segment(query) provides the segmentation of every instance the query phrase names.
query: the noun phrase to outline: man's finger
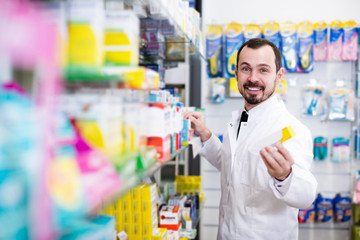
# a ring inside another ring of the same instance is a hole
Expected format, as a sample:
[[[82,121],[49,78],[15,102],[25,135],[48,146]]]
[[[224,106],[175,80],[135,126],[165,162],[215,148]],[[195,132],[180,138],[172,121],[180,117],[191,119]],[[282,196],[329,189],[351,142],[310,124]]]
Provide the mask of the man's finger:
[[[264,162],[268,169],[276,170],[276,169],[280,167],[280,166],[277,161],[273,158],[272,154],[269,150],[271,149],[267,149],[270,147],[266,147],[260,151],[260,155],[262,156]]]
[[[294,161],[289,151],[285,148],[283,144],[279,143],[278,143],[275,145],[278,150],[278,152],[282,155],[284,159],[290,163],[291,165],[295,162]]]

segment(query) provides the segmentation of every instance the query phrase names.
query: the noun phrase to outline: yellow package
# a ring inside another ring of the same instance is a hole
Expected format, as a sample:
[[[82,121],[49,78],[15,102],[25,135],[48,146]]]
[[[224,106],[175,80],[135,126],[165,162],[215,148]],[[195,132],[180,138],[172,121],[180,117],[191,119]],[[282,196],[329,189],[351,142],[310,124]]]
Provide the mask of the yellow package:
[[[277,22],[271,21],[266,23],[265,23],[262,29],[263,38],[264,38],[272,42],[279,48],[280,48],[281,37],[280,36],[280,26]]]
[[[240,23],[233,22],[226,25],[225,30],[225,77],[228,78],[235,77],[235,70],[237,54],[238,49],[240,48],[244,41],[243,31],[243,27]]]
[[[68,45],[68,64],[73,65],[87,67],[101,67],[103,62],[103,1],[99,0],[85,1],[77,0],[69,1],[69,10],[68,33],[69,40]]]
[[[139,47],[140,25],[139,20],[135,13],[129,10],[127,11],[122,10],[120,11],[111,10],[106,12],[105,28],[104,35],[105,61],[105,65],[116,66],[120,65],[125,66],[137,66],[139,63]]]
[[[261,38],[262,36],[261,29],[260,25],[254,24],[246,24],[244,30],[244,34],[245,42],[253,38]]]

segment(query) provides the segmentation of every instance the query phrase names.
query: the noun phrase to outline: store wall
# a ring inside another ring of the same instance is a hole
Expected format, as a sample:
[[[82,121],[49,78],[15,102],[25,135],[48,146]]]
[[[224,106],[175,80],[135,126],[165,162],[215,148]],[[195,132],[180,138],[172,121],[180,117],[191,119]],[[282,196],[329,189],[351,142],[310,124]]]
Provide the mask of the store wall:
[[[329,23],[334,20],[348,21],[353,20],[360,22],[360,0],[346,0],[342,1],[330,0],[305,1],[267,0],[250,1],[240,0],[227,0],[217,1],[203,0],[202,17],[204,33],[208,24],[217,24],[224,25],[232,21],[244,24],[255,23],[261,25],[271,20],[279,22],[291,21],[297,23],[307,20],[313,22],[324,20]],[[308,83],[310,78],[314,78],[320,83],[326,85],[328,89],[334,88],[336,80],[344,80],[346,87],[353,88],[355,76],[358,67],[355,62],[315,62],[314,71],[308,74],[300,73],[285,74],[285,78],[293,84],[289,86],[286,104],[291,113],[300,119],[311,131],[313,136],[324,135],[331,139],[336,136],[351,137],[352,123],[343,121],[331,122],[321,122],[318,118],[304,117],[301,112],[301,88]],[[218,208],[220,197],[220,173],[203,158],[201,164],[201,171],[203,182],[203,188],[206,200],[201,220],[201,239],[214,239],[217,233],[218,217]],[[350,194],[352,187],[352,173],[354,166],[350,163],[335,165],[330,161],[319,165],[315,162],[312,170],[319,183],[318,191],[332,196],[338,192]],[[210,100],[210,82],[206,74],[206,64],[203,64],[202,85],[202,107],[206,109],[205,116],[206,122],[214,134],[221,135],[225,130],[226,123],[230,120],[232,111],[243,106],[243,98],[227,98],[223,104],[213,104]],[[349,239],[350,233],[349,229],[350,223],[339,225],[330,223],[319,227],[312,224],[300,227],[300,239],[328,239]]]

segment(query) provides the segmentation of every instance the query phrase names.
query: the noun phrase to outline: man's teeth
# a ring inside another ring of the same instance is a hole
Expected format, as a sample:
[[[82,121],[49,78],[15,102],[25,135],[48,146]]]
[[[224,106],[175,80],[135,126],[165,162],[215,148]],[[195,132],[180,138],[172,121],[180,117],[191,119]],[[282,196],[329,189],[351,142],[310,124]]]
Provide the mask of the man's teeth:
[[[250,87],[247,89],[254,91],[259,90],[259,88],[250,88]]]

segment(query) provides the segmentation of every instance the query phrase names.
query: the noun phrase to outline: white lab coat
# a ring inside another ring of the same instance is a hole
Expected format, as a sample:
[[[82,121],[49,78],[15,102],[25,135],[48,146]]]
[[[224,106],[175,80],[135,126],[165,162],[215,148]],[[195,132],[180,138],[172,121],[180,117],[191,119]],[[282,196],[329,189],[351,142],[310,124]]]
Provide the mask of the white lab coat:
[[[316,194],[317,182],[310,170],[313,157],[312,148],[312,138],[309,129],[290,114],[281,100],[275,95],[250,110],[247,123],[242,124],[238,139],[236,140],[237,129],[243,109],[233,112],[232,122],[228,123],[227,130],[223,137],[223,143],[214,135],[206,141],[200,152],[209,162],[221,172],[221,196],[218,235],[218,239],[227,240],[233,239],[250,240],[262,239],[271,240],[298,240],[298,209],[309,207],[315,199]],[[295,163],[292,167],[292,173],[285,181],[284,188],[279,187],[274,178],[269,175],[266,167],[259,153],[260,149],[273,143],[268,137],[290,125],[294,128],[296,136],[283,143],[294,159]]]

